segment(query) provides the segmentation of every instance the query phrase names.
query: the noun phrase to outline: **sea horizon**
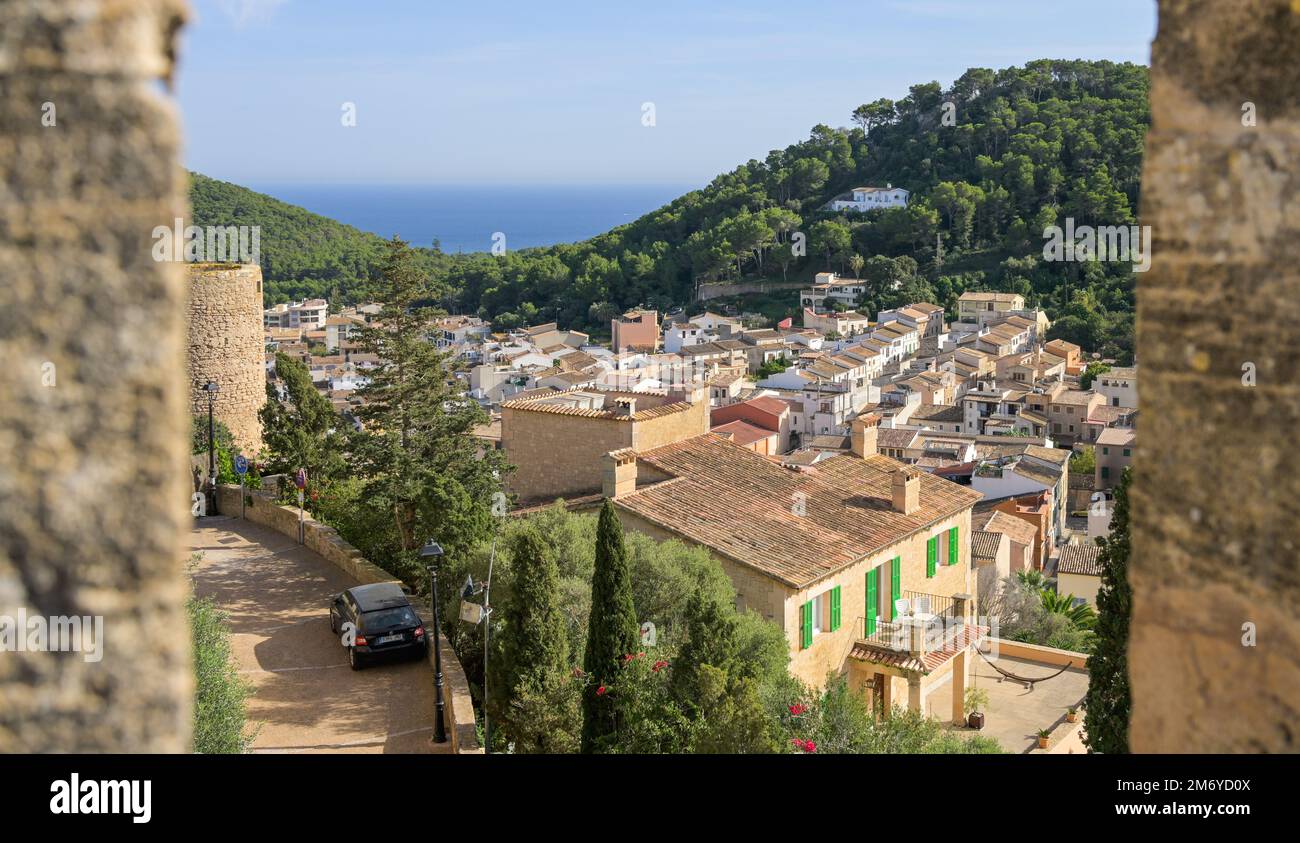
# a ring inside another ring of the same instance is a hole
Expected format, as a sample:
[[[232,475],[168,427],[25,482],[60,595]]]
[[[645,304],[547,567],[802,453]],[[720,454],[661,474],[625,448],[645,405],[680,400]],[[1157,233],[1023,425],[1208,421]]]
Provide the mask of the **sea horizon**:
[[[490,251],[503,234],[505,247],[512,250],[579,242],[629,222],[700,186],[684,184],[625,184],[519,185],[259,182],[245,184],[252,190],[388,239],[396,234],[416,246],[430,247],[437,240],[442,250],[448,253]]]

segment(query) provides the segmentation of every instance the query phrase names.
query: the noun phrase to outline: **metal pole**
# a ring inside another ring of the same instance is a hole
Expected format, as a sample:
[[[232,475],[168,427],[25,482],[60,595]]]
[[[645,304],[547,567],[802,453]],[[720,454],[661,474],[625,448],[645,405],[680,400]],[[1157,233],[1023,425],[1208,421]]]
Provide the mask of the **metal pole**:
[[[487,579],[484,588],[484,651],[483,684],[483,706],[485,754],[490,754],[491,738],[488,708],[489,672],[488,668],[490,629],[490,587],[493,569],[497,539],[497,534],[494,534]]]
[[[240,473],[240,487],[241,519],[245,518],[245,475]]]
[[[434,730],[434,743],[443,743],[447,741],[445,722],[444,688],[440,652],[440,626],[436,579],[436,572],[434,566],[429,566],[433,620],[432,643],[435,649],[434,654],[435,676],[435,700],[436,716]]]

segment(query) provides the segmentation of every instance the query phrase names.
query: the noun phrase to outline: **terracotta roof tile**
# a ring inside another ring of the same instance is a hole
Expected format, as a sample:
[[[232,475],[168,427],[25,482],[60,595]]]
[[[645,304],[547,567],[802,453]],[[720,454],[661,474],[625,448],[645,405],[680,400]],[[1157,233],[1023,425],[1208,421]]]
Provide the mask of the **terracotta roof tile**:
[[[920,472],[920,509],[907,516],[892,509],[892,474],[905,466],[886,457],[838,455],[817,463],[814,469],[799,473],[714,435],[708,434],[637,454],[639,459],[675,478],[645,487],[615,501],[616,505],[692,541],[794,587],[803,587],[972,506],[982,496],[970,489]],[[794,515],[792,503],[801,499],[805,515]]]

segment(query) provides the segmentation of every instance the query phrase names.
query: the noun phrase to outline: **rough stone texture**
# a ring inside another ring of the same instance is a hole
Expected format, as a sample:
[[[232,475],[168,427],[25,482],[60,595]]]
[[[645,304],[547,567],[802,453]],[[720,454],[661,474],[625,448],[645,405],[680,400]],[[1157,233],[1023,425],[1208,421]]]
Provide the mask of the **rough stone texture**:
[[[89,663],[78,653],[0,653],[0,751],[176,752],[189,749],[191,676],[181,548],[188,513],[175,503],[186,496],[187,437],[183,374],[184,275],[179,265],[153,261],[151,231],[184,214],[184,175],[178,165],[179,139],[174,111],[156,89],[156,78],[171,75],[173,39],[186,11],[180,0],[49,2],[0,2],[0,361],[0,616],[103,616],[103,660]],[[56,126],[41,124],[45,102],[54,102]]]
[[[1292,446],[1300,412],[1300,179],[1300,0],[1162,0],[1152,60],[1152,128],[1147,141],[1141,211],[1154,236],[1154,267],[1138,280],[1137,348],[1142,368],[1142,439],[1134,467],[1132,577],[1135,597],[1130,656],[1133,703],[1131,746],[1137,752],[1229,752],[1296,751],[1300,708],[1300,562],[1297,556],[1297,526],[1300,522],[1300,453]],[[1242,126],[1242,106],[1247,100],[1257,107],[1257,126]],[[1243,624],[1256,624],[1258,646],[1243,646]],[[1255,365],[1257,386],[1243,386],[1243,365]]]
[[[214,405],[215,418],[225,423],[245,455],[255,455],[262,449],[261,426],[257,413],[266,400],[261,269],[258,265],[200,263],[189,264],[188,361],[190,408],[193,415],[206,416],[209,401],[203,387],[210,379],[220,386]]]

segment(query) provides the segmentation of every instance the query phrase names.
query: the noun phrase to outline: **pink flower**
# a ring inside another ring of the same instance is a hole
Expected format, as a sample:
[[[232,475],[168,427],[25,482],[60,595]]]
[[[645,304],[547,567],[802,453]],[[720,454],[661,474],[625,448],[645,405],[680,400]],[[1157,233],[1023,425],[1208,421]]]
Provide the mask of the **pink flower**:
[[[800,716],[806,713],[807,709],[805,705],[798,703],[789,706],[789,710],[792,716]]]
[[[659,660],[654,663],[652,670],[655,672],[657,672],[663,668],[668,666],[668,662],[664,660]]]
[[[603,696],[607,691],[607,687],[601,684],[596,691],[597,696]]]
[[[804,745],[805,752],[812,753],[816,751],[816,746],[815,742],[811,740],[807,740]]]

